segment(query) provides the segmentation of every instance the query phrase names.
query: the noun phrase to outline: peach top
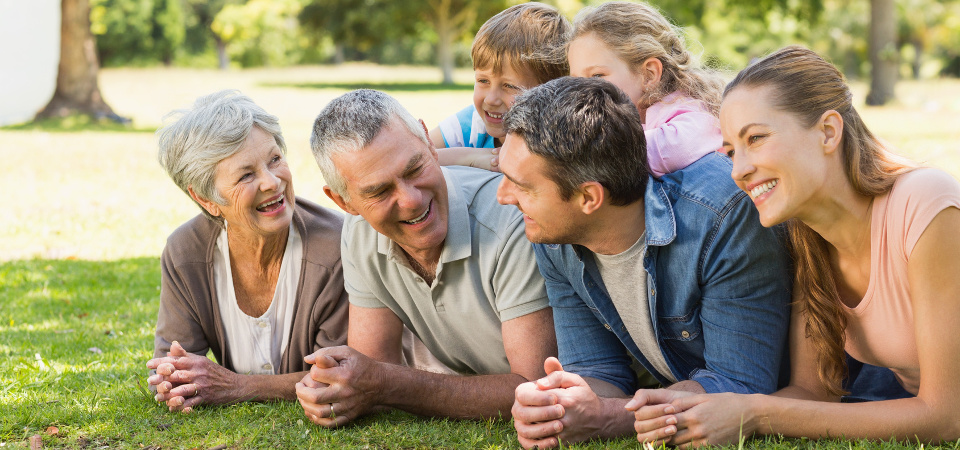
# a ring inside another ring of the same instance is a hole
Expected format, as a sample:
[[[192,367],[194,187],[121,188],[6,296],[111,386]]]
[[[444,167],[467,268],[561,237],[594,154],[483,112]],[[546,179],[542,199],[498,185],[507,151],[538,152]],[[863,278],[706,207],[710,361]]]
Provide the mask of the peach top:
[[[865,296],[854,309],[843,306],[848,322],[846,330],[846,351],[857,360],[877,366],[889,367],[906,390],[916,396],[920,385],[920,372],[913,314],[907,270],[909,258],[922,233],[939,212],[951,206],[960,208],[960,183],[950,175],[937,169],[921,168],[900,176],[890,192],[874,199],[871,223],[871,276]]]

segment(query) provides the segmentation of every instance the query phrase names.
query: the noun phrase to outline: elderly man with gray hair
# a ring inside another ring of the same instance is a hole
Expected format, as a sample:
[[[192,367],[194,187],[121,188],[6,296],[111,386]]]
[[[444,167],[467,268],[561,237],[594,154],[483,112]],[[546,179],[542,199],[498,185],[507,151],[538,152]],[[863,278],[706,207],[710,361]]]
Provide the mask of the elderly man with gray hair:
[[[348,347],[321,349],[305,359],[315,365],[297,386],[297,394],[307,416],[322,427],[340,426],[378,407],[390,407],[421,415],[460,418],[509,416],[515,388],[522,383],[543,376],[542,360],[557,353],[552,319],[542,278],[537,272],[534,254],[524,235],[523,216],[516,209],[496,203],[499,174],[466,167],[441,168],[423,123],[415,120],[396,100],[379,91],[357,90],[335,99],[317,116],[310,144],[327,184],[323,191],[348,214],[341,238],[345,285],[350,301]],[[443,374],[402,366],[401,338],[404,325],[420,338],[432,354],[457,374]]]

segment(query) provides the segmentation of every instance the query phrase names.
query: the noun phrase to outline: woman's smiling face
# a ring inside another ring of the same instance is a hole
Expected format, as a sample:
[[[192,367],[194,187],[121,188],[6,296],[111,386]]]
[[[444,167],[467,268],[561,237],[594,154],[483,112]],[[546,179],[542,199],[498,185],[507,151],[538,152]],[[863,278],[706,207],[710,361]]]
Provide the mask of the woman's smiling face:
[[[796,115],[775,108],[771,101],[771,87],[740,86],[728,93],[723,101],[720,112],[721,131],[723,136],[723,149],[733,160],[732,178],[751,198],[759,211],[761,223],[768,227],[803,214],[808,207],[816,208],[811,201],[826,183],[828,166],[823,144],[825,135],[818,123],[810,128],[805,127]]]
[[[216,166],[215,183],[216,190],[227,200],[224,205],[216,205],[219,215],[224,218],[232,230],[246,234],[251,233],[265,236],[287,231],[292,218],[295,201],[291,174],[285,158],[273,136],[254,125],[241,148],[237,153],[223,160]]]

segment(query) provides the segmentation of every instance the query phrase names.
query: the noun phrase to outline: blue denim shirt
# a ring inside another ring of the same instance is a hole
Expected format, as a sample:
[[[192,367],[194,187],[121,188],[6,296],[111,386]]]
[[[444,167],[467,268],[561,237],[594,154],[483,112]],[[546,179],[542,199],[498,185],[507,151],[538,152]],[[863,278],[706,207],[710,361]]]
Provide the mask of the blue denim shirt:
[[[707,392],[770,393],[776,389],[788,330],[791,274],[788,257],[774,229],[762,228],[752,201],[730,180],[731,162],[720,154],[709,154],[688,167],[658,179],[650,177],[645,195],[646,251],[644,258],[650,311],[656,339],[675,380],[696,380]],[[591,251],[581,246],[534,244],[537,261],[545,280],[556,327],[560,359],[566,371],[612,383],[628,394],[637,389],[631,354],[664,385],[670,381],[654,369],[630,337],[602,281]]]

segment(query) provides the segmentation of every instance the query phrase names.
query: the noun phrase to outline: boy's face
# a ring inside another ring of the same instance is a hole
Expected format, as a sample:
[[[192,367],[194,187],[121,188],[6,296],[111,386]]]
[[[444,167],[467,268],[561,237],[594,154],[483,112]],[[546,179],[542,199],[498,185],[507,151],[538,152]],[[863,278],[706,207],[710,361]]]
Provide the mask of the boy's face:
[[[504,60],[501,69],[501,73],[494,73],[493,68],[481,69],[475,69],[474,104],[486,127],[487,133],[502,142],[505,136],[505,132],[503,128],[503,116],[512,105],[516,96],[526,89],[534,87],[539,84],[533,75],[525,71],[519,72],[513,68],[509,60]]]

